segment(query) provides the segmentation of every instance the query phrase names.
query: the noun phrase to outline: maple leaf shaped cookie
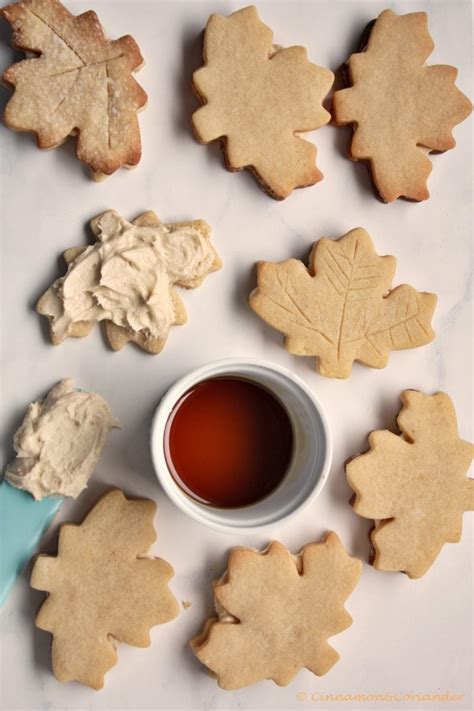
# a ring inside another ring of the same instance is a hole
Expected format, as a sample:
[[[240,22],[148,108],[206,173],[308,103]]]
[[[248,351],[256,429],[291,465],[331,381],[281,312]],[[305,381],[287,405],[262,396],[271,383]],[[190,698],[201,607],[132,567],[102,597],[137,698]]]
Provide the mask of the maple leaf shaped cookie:
[[[164,346],[171,326],[185,323],[187,318],[185,307],[173,287],[197,288],[208,274],[220,268],[221,262],[209,239],[210,227],[202,220],[163,225],[152,211],[146,212],[130,223],[110,209],[90,222],[97,241],[93,246],[68,249],[64,254],[68,269],[66,275],[56,280],[40,299],[36,310],[49,318],[52,341],[56,346],[69,336],[86,337],[96,321],[105,321],[105,332],[113,350],[120,350],[128,341],[132,341],[151,354],[158,354]]]
[[[123,167],[131,167],[139,162],[141,155],[140,134],[137,113],[146,103],[147,95],[131,75],[142,66],[143,60],[136,42],[128,35],[116,40],[108,40],[94,11],[90,11],[74,17],[58,0],[22,0],[0,9],[1,16],[12,25],[14,46],[26,52],[32,52],[39,56],[21,61],[9,67],[3,75],[3,81],[15,90],[6,108],[4,116],[5,123],[12,129],[36,133],[39,148],[46,149],[58,146],[71,135],[78,134],[76,149],[77,157],[89,165],[95,179],[100,179]]]
[[[285,334],[285,346],[292,354],[317,356],[316,366],[319,373],[328,377],[348,378],[355,360],[376,368],[386,366],[390,350],[412,348],[431,342],[435,336],[430,324],[437,298],[434,294],[418,292],[411,286],[402,285],[390,290],[396,267],[396,259],[391,256],[378,256],[366,231],[358,227],[336,241],[323,238],[314,244],[307,269],[301,261],[292,259],[280,263],[262,262],[258,264],[258,286],[250,295],[249,302],[252,309],[270,325]]]
[[[173,568],[162,559],[147,557],[147,551],[156,539],[153,523],[156,506],[155,502],[145,499],[128,500],[120,490],[112,490],[100,500],[80,525],[64,524],[60,529],[57,557],[41,555],[36,559],[31,578],[32,587],[49,593],[36,618],[36,626],[53,634],[52,651],[52,666],[55,677],[61,682],[76,680],[95,689],[103,688],[105,673],[117,663],[116,642],[122,642],[139,647],[150,646],[150,627],[173,620],[179,612],[178,604],[168,588],[168,582],[173,575]]]
[[[226,574],[214,587],[216,606],[219,617],[208,621],[201,635],[192,640],[190,644],[198,659],[210,669],[223,689],[237,689],[269,678],[281,686],[287,685],[303,666],[319,676],[326,674],[339,659],[339,655],[328,643],[328,638],[340,633],[352,624],[352,619],[344,607],[344,603],[357,584],[362,568],[361,561],[348,555],[336,534],[330,532],[321,543],[313,543],[305,546],[297,557],[292,556],[282,544],[273,541],[264,552],[243,548],[231,550]]]
[[[205,30],[203,58],[205,65],[194,73],[193,87],[204,106],[193,114],[193,129],[199,141],[206,144],[217,139],[222,139],[228,170],[250,169],[265,190],[275,199],[284,199],[296,188],[312,185],[323,178],[315,164],[316,148],[298,134],[319,128],[330,120],[330,116],[321,103],[333,84],[334,76],[330,71],[310,63],[303,47],[280,48],[272,44],[272,31],[260,21],[255,6],[239,10],[228,17],[212,14]]]
[[[364,51],[352,55],[348,61],[348,70],[351,87],[335,92],[333,98],[333,118],[339,125],[355,124],[351,147],[351,159],[369,160],[373,179],[381,199],[388,203],[401,196],[414,201],[426,200],[429,196],[426,183],[433,165],[426,155],[429,151],[443,152],[455,146],[452,129],[471,113],[472,104],[455,86],[457,71],[454,67],[446,65],[425,66],[425,62],[433,50],[434,44],[428,31],[426,13],[420,12],[398,16],[390,10],[385,10],[374,23]]]
[[[397,418],[400,435],[384,430],[372,432],[369,437],[370,450],[350,461],[346,466],[348,482],[356,493],[354,509],[360,516],[376,519],[376,525],[371,536],[375,552],[374,567],[386,571],[403,571],[411,578],[418,578],[425,574],[434,562],[444,544],[460,542],[462,528],[462,513],[474,509],[474,480],[466,477],[474,452],[474,445],[459,439],[455,410],[451,400],[447,394],[439,392],[432,396],[408,389],[401,394],[403,407]]]

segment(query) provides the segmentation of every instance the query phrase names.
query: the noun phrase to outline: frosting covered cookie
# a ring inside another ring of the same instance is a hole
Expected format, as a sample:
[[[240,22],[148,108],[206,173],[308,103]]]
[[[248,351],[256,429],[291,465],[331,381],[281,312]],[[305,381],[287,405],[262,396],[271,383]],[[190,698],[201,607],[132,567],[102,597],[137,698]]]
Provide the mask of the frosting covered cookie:
[[[57,345],[70,336],[81,337],[87,335],[95,322],[105,321],[107,337],[113,349],[118,350],[130,339],[147,351],[156,354],[163,348],[172,325],[186,323],[186,310],[174,287],[194,288],[200,285],[207,274],[220,268],[221,262],[209,239],[210,227],[202,220],[172,224],[162,224],[154,213],[148,211],[131,223],[120,216],[112,209],[92,220],[91,227],[97,241],[92,246],[67,250],[64,255],[68,266],[66,275],[56,280],[40,299],[37,306],[38,313],[49,317],[52,342]]]

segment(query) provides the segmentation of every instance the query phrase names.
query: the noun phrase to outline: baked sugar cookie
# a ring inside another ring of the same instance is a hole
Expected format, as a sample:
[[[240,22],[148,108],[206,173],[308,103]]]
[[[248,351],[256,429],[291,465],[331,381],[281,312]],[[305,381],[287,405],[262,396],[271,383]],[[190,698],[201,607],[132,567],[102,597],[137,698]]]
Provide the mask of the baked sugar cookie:
[[[466,477],[474,454],[474,445],[459,438],[455,409],[449,395],[441,392],[431,395],[407,389],[401,395],[403,406],[397,418],[400,435],[384,430],[372,432],[369,437],[369,451],[354,458],[346,464],[347,479],[356,494],[353,508],[361,516],[377,520],[371,538],[375,550],[374,567],[380,570],[405,572],[410,578],[419,578],[427,572],[436,559],[445,543],[459,543],[462,531],[462,515],[464,511],[474,511],[474,480]]]
[[[190,643],[195,654],[217,679],[223,689],[238,689],[268,678],[281,686],[286,686],[303,666],[319,676],[326,674],[339,659],[339,655],[328,642],[328,638],[340,633],[352,624],[352,619],[344,607],[344,603],[357,584],[362,568],[361,561],[348,555],[336,534],[329,532],[321,542],[306,545],[298,555],[292,556],[282,544],[273,541],[264,551],[238,547],[229,554],[228,570],[214,586],[215,603],[218,617],[208,620],[202,633]]]
[[[94,179],[100,179],[115,172],[118,168],[135,166],[141,158],[141,143],[137,112],[146,105],[147,95],[131,75],[143,65],[143,59],[135,40],[129,35],[113,41],[107,38],[95,12],[89,11],[77,16],[72,15],[58,0],[22,0],[0,9],[0,15],[13,27],[13,43],[15,47],[35,56],[13,64],[4,72],[2,80],[15,91],[5,110],[4,119],[7,126],[15,130],[32,132],[36,135],[38,147],[44,149],[53,148],[61,144],[71,135],[77,135],[76,156],[90,166]]]
[[[195,134],[199,141],[206,144],[217,139],[221,139],[228,169],[232,171],[249,168],[266,192],[276,199],[284,199],[296,188],[312,185],[322,179],[322,175],[315,165],[316,147],[302,138],[301,134],[318,128],[330,121],[330,115],[324,108],[322,102],[333,84],[334,76],[330,71],[309,62],[305,48],[297,46],[283,48],[274,45],[272,31],[260,21],[255,7],[250,6],[225,17],[215,14],[211,15],[205,31],[203,57],[205,65],[194,73],[193,87],[204,106],[193,114],[193,125]]]
[[[373,181],[382,201],[390,202],[400,197],[419,202],[428,198],[427,179],[433,166],[427,155],[431,152],[443,152],[456,146],[451,130],[471,113],[472,104],[455,86],[457,71],[454,67],[446,65],[425,65],[434,48],[434,43],[428,31],[426,12],[417,12],[399,16],[390,10],[384,10],[366,34],[363,51],[352,55],[347,62],[348,76],[350,87],[334,93],[332,109],[335,122],[340,125],[353,124],[354,130],[350,152],[352,160],[369,160]]]
[[[148,551],[156,539],[153,521],[157,505],[148,499],[127,499],[120,490],[114,490],[102,497],[80,525],[63,524],[60,530],[57,557],[39,555],[32,571],[31,584],[33,588],[47,592],[48,596],[36,617],[36,626],[53,634],[52,651],[52,664],[55,677],[62,682],[76,680],[94,689],[102,689],[105,674],[117,661],[116,644],[122,642],[139,647],[147,647],[151,643],[149,631],[151,627],[170,621],[178,615],[179,606],[168,587],[168,581],[173,575],[173,568],[164,560],[149,556]]]
[[[358,227],[337,240],[323,238],[314,244],[310,256],[308,269],[300,260],[290,259],[280,263],[262,262],[258,263],[257,286],[249,296],[249,305],[264,321],[284,334],[286,350],[297,355],[316,356],[316,371],[327,377],[347,378],[351,373],[353,362],[358,361],[374,368],[385,368],[391,350],[413,348],[429,343],[435,336],[431,322],[437,298],[434,294],[417,291],[406,283],[391,289],[397,263],[393,256],[378,256],[368,232]]]

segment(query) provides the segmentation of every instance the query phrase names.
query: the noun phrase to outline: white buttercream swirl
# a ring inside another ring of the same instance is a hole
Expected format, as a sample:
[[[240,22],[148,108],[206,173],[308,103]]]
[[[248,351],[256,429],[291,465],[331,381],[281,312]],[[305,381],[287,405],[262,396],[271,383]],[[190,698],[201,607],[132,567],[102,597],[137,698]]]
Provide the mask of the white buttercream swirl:
[[[128,222],[113,211],[107,211],[96,222],[97,242],[83,250],[70,264],[66,275],[55,282],[42,298],[41,312],[51,317],[54,339],[59,342],[69,335],[73,324],[83,321],[89,322],[106,320],[137,333],[142,333],[148,337],[160,339],[166,337],[171,325],[176,322],[176,301],[171,288],[174,284],[190,288],[198,285],[205,275],[216,268],[217,256],[207,236],[192,223],[184,225],[138,225]]]
[[[30,493],[38,500],[45,496],[61,495],[76,498],[86,486],[99,458],[111,428],[120,426],[105,400],[97,394],[79,391],[74,388],[72,379],[65,379],[52,388],[45,399],[31,404],[20,427],[13,438],[16,457],[7,467],[5,477],[9,483]]]

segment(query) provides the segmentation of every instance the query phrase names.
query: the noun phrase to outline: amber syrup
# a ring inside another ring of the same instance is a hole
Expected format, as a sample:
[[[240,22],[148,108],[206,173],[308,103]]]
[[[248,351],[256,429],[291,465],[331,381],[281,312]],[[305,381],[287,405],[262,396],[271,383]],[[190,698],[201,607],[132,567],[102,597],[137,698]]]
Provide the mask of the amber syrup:
[[[248,506],[264,498],[278,486],[287,473],[293,450],[293,429],[287,411],[273,394],[255,382],[235,377],[218,377],[197,383],[178,400],[168,420],[165,431],[165,452],[167,463],[175,481],[190,497],[210,506],[228,508]]]

